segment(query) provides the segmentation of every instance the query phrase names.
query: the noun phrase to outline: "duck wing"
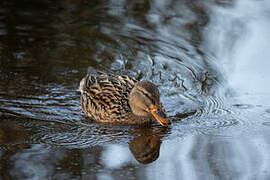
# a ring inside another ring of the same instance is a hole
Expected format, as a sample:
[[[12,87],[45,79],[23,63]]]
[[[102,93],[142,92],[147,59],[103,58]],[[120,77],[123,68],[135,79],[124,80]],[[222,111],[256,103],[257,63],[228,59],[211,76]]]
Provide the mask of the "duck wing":
[[[131,113],[131,111],[128,100],[129,100],[129,95],[137,80],[134,79],[127,76],[109,74],[102,72],[97,72],[93,74],[89,74],[85,77],[84,77],[80,83],[81,99],[81,105],[83,110],[86,115],[98,121],[107,121],[112,118],[115,121],[120,121],[126,118],[122,116],[125,116]]]

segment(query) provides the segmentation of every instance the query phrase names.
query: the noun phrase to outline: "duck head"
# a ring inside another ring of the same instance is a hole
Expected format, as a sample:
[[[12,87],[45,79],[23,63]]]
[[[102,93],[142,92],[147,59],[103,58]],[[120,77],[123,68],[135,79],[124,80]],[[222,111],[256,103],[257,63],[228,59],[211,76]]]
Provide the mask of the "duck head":
[[[132,111],[134,115],[146,117],[152,116],[163,126],[168,126],[169,121],[166,117],[166,112],[162,108],[162,106],[160,100],[160,95],[157,87],[152,83],[144,80],[145,81],[141,81],[137,82],[131,91],[129,98],[129,103]]]

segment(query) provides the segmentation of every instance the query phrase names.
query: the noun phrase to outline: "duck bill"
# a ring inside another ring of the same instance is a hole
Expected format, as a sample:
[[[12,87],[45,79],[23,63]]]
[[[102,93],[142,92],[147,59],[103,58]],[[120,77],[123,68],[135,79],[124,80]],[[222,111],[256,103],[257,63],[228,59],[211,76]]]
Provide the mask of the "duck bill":
[[[168,119],[161,116],[165,116],[166,115],[162,112],[159,112],[156,108],[150,111],[154,118],[163,126],[168,126]]]

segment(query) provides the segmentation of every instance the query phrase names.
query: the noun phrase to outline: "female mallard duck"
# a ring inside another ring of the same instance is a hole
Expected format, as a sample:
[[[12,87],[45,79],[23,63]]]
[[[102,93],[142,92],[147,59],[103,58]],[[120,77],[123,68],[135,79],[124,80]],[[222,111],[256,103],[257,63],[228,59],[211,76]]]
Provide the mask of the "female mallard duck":
[[[99,122],[106,123],[131,124],[142,124],[151,123],[156,120],[163,126],[168,126],[168,119],[166,119],[166,112],[160,101],[160,95],[158,90],[156,86],[150,82],[144,80],[142,81],[138,81],[134,79],[127,76],[123,76],[103,73],[104,72],[98,72],[94,74],[89,74],[81,80],[80,84],[81,98],[81,106],[83,111],[85,115]]]

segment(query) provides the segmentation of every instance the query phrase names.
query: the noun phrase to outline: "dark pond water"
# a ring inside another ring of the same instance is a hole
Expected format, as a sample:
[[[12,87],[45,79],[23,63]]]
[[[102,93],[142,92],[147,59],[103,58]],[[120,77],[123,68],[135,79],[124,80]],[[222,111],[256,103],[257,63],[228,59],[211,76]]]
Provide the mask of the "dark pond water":
[[[270,53],[269,49],[270,31],[270,1],[236,0],[207,0],[203,1],[167,0],[86,0],[82,1],[16,0],[1,0],[0,5],[0,179],[151,179],[258,179],[262,180],[270,179],[270,102],[269,81]],[[158,125],[148,128],[140,128],[132,126],[113,126],[94,123],[83,116],[79,104],[79,83],[84,74],[96,70],[133,76],[139,79],[146,79],[153,82],[159,87],[163,102],[172,120],[170,127],[166,129]]]

